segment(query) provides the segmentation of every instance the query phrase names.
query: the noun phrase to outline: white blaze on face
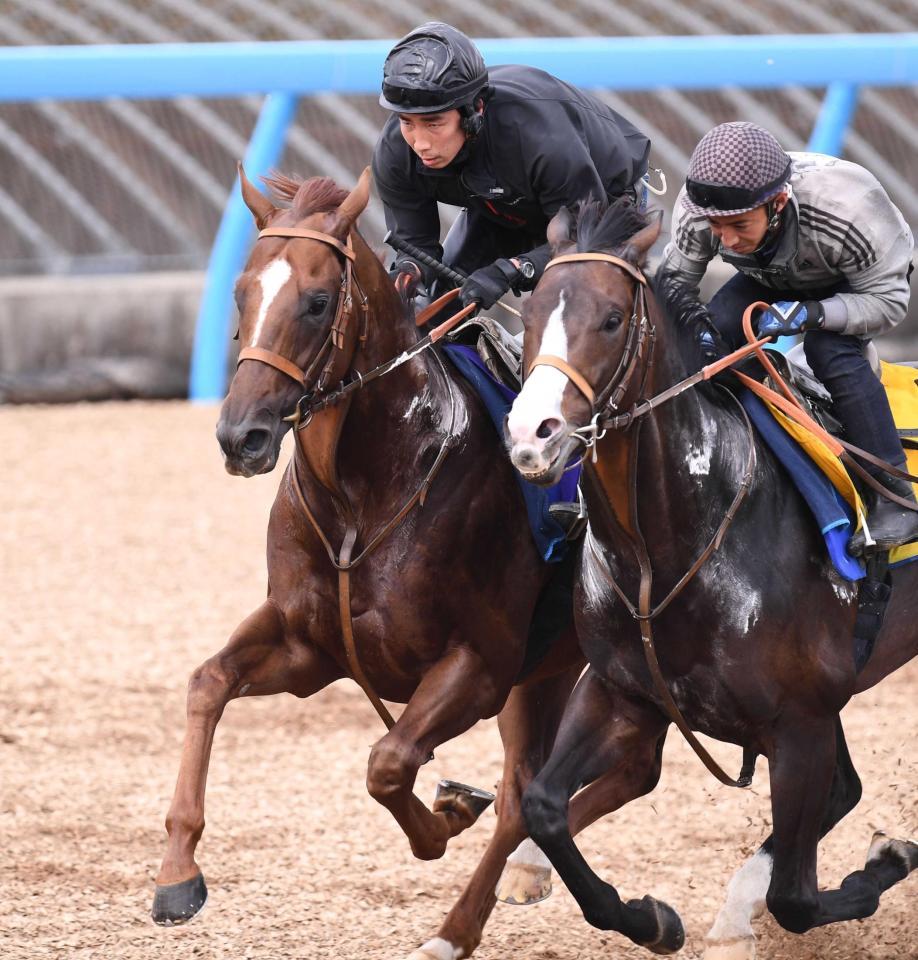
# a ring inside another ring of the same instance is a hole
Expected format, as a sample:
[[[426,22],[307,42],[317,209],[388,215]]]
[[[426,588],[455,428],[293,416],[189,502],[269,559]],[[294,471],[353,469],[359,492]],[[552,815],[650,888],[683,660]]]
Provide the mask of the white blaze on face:
[[[261,299],[255,328],[250,346],[255,347],[258,342],[268,312],[272,304],[283,287],[292,276],[292,267],[285,258],[281,257],[273,260],[267,265],[258,278],[261,288]]]
[[[556,418],[563,421],[560,402],[569,378],[562,372],[552,366],[540,365],[533,369],[512,407],[508,420],[508,430],[513,443],[528,442],[542,446],[535,433],[545,419]],[[562,288],[558,304],[551,313],[536,355],[551,355],[566,361],[568,357],[568,342],[564,323],[565,293]]]

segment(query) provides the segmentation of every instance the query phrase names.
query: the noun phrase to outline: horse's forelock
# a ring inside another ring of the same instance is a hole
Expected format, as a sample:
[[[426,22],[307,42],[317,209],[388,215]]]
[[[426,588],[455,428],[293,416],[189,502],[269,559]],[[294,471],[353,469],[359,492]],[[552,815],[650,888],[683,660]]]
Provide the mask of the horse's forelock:
[[[292,212],[301,219],[313,213],[330,212],[336,210],[348,195],[348,191],[341,188],[333,179],[326,177],[316,177],[304,180],[274,171],[270,175],[261,179],[277,199],[291,203]]]
[[[577,209],[575,233],[577,248],[579,252],[612,252],[650,223],[649,218],[639,211],[631,200],[623,196],[611,202],[591,200],[580,203]]]

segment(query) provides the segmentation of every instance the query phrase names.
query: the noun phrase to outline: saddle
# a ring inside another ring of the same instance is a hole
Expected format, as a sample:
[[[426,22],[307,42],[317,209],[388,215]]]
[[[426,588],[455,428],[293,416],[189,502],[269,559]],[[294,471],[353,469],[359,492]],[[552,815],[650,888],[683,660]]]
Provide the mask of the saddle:
[[[520,342],[497,322],[485,316],[477,316],[466,321],[446,338],[446,342],[462,344],[473,347],[492,376],[500,383],[515,393],[519,393],[522,387],[521,371],[522,367],[522,347]]]

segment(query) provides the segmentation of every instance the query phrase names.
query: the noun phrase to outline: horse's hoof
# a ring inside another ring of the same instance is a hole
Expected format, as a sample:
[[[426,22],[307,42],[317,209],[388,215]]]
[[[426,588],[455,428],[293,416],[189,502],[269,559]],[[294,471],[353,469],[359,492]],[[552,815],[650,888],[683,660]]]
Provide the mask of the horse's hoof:
[[[702,960],[756,960],[756,942],[754,937],[738,937],[732,940],[714,941],[708,942]]]
[[[438,782],[434,806],[434,811],[453,810],[459,808],[462,812],[467,812],[472,818],[473,824],[480,816],[495,800],[495,795],[487,791],[454,781],[442,779]]]
[[[548,898],[552,893],[551,868],[533,864],[508,862],[503,872],[495,892],[497,899],[504,903],[512,905],[532,905]]]
[[[464,951],[439,937],[429,941],[410,954],[407,960],[459,960],[463,955]]]
[[[914,841],[893,839],[881,831],[875,831],[867,856],[867,863],[892,857],[900,861],[903,865],[906,875],[918,866],[918,844]]]
[[[200,872],[195,878],[168,885],[157,885],[151,915],[154,922],[161,926],[174,926],[187,923],[196,917],[203,908],[207,900],[207,888],[202,874]]]
[[[639,944],[657,955],[668,955],[678,952],[684,944],[685,940],[684,928],[681,919],[675,910],[662,901],[656,900],[648,895],[640,900],[633,900],[628,902],[627,906],[642,912],[651,912],[656,922],[659,935],[652,941]]]

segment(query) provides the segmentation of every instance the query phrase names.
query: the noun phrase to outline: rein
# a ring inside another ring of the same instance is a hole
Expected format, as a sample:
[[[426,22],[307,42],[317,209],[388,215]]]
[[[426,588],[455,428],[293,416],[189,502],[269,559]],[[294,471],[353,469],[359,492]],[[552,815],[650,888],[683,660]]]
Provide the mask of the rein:
[[[752,484],[756,462],[753,427],[742,405],[737,402],[747,428],[749,451],[743,477],[735,495],[716,531],[700,555],[660,603],[652,607],[653,568],[646,542],[640,530],[637,506],[637,470],[641,422],[637,423],[629,460],[629,475],[632,539],[640,570],[639,598],[637,604],[632,603],[604,565],[602,569],[613,590],[639,625],[646,663],[656,691],[667,714],[708,770],[723,784],[734,787],[748,787],[753,780],[755,755],[744,749],[744,762],[738,779],[731,778],[711,756],[692,731],[669,690],[657,657],[651,624],[685,588],[721,544]],[[617,368],[606,387],[596,397],[592,387],[585,391],[576,378],[570,378],[589,401],[595,413],[589,425],[572,432],[596,458],[596,443],[609,427],[627,428],[664,401],[663,394],[649,400],[641,400],[652,364],[655,335],[647,308],[646,293],[647,280],[638,268],[621,258],[601,253],[577,253],[554,258],[545,269],[564,263],[602,261],[622,269],[635,281],[635,292],[626,344]],[[628,390],[637,366],[643,362],[637,402],[626,415],[608,420],[601,419],[605,411],[617,409]],[[542,364],[577,373],[567,362],[556,357],[542,356],[535,359],[529,369]],[[666,392],[669,399],[713,373],[706,377],[697,375]],[[578,378],[590,386],[578,372]]]
[[[240,351],[238,365],[247,360],[262,362],[285,374],[308,391],[298,402],[293,414],[283,419],[293,424],[299,453],[301,445],[299,434],[310,422],[315,413],[338,402],[350,393],[396,368],[431,346],[470,314],[477,306],[472,304],[441,324],[413,347],[364,375],[355,372],[357,379],[345,384],[342,378],[351,365],[356,348],[367,340],[368,302],[354,272],[356,256],[349,236],[346,244],[331,235],[304,228],[264,228],[256,238],[275,237],[311,239],[330,245],[345,257],[336,313],[330,332],[305,371],[288,358],[267,349],[247,347]],[[451,449],[455,446],[456,400],[455,388],[444,367],[441,358],[434,353],[448,390],[450,401],[450,423],[435,459],[418,488],[382,528],[375,533],[356,556],[352,556],[359,532],[356,512],[340,485],[329,491],[345,525],[345,532],[337,554],[307,503],[302,489],[296,455],[291,462],[290,480],[302,510],[319,539],[338,574],[339,611],[344,647],[351,673],[389,730],[396,722],[372,687],[359,661],[354,636],[351,608],[350,572],[363,562],[401,523],[416,505],[423,505],[430,488]],[[460,291],[454,290],[441,297],[418,315],[417,324],[423,324]],[[354,289],[358,292],[361,317],[359,332],[354,327]],[[315,371],[329,350],[330,355],[314,388],[309,390]],[[315,399],[316,394],[323,393],[327,384],[338,381],[342,384],[337,391]]]

